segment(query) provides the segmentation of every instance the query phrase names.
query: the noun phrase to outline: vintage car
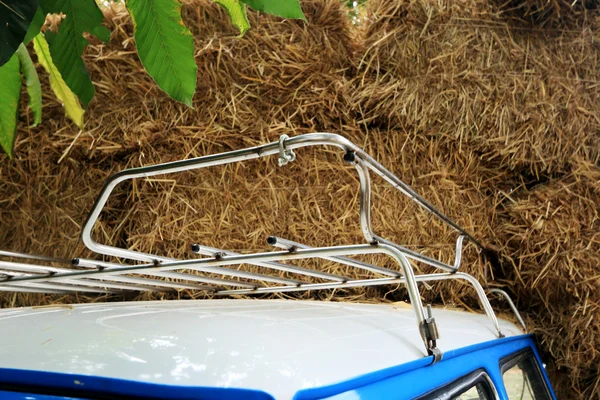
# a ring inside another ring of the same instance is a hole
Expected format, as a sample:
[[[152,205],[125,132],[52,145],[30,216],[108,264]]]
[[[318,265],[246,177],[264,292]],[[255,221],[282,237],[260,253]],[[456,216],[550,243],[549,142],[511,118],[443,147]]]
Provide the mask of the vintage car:
[[[70,260],[6,251],[0,252],[0,290],[9,292],[84,293],[183,289],[206,291],[211,299],[58,305],[0,310],[0,329],[5,338],[0,348],[0,399],[128,399],[151,398],[174,399],[513,399],[556,399],[534,341],[505,291],[485,288],[472,276],[460,271],[463,241],[483,249],[479,241],[435,208],[356,145],[336,134],[316,133],[290,138],[284,135],[278,142],[230,152],[122,171],[108,178],[82,229],[82,242],[101,257],[111,256],[127,263],[78,258]],[[360,221],[365,243],[315,248],[272,235],[266,242],[280,250],[243,254],[192,243],[191,250],[206,257],[179,260],[98,243],[92,237],[93,228],[114,187],[126,180],[278,155],[280,167],[296,159],[294,150],[308,146],[334,146],[343,150],[343,160],[356,168],[360,183]],[[455,261],[450,265],[376,235],[370,221],[371,173],[375,173],[457,232]],[[258,294],[402,284],[407,288],[409,303],[365,304],[323,301],[251,299]],[[457,279],[466,282],[475,290],[484,313],[423,305],[418,283]],[[369,278],[360,280],[292,264],[294,260],[319,258],[370,272]],[[521,327],[497,317],[487,297],[488,293],[507,301]],[[371,264],[352,256],[383,253],[396,261],[397,269]],[[417,275],[412,266],[415,261],[436,268],[439,272]],[[242,264],[259,266],[271,274],[235,268]]]

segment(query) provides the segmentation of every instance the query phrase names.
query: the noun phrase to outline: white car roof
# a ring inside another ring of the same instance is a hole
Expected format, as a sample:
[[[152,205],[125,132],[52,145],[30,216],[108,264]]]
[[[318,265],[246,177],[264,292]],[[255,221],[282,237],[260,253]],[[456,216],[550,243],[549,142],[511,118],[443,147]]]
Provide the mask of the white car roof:
[[[236,387],[266,391],[276,398],[291,398],[298,390],[331,384],[370,372],[412,361],[426,355],[412,310],[406,305],[382,304],[378,305],[284,300],[200,300],[196,301],[130,302],[0,310],[0,330],[5,338],[0,350],[0,367],[100,376],[163,384],[191,386]],[[434,308],[433,312],[441,335],[438,346],[442,352],[496,339],[494,328],[485,315]],[[513,324],[500,319],[501,329],[506,336],[521,335],[522,331]]]

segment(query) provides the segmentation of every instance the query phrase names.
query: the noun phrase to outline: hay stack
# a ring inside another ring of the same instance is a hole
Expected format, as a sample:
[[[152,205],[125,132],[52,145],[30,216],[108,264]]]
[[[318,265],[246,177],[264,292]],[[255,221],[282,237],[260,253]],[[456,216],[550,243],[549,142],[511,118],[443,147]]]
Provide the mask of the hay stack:
[[[46,242],[53,252],[65,257],[81,251],[76,236],[103,178],[118,169],[208,154],[274,140],[282,133],[303,133],[323,129],[340,132],[360,144],[401,176],[412,177],[410,183],[471,231],[488,236],[488,215],[474,218],[472,210],[485,204],[489,180],[502,180],[495,171],[483,171],[480,163],[455,151],[443,148],[428,138],[400,132],[390,135],[375,130],[365,138],[364,131],[353,125],[348,99],[347,76],[352,70],[353,43],[349,35],[345,10],[337,3],[316,1],[303,4],[311,27],[295,21],[282,22],[278,19],[252,14],[254,29],[241,40],[235,38],[224,11],[216,5],[189,3],[183,12],[197,39],[200,90],[193,111],[175,103],[160,92],[142,69],[135,54],[124,52],[131,48],[131,25],[125,13],[117,8],[109,12],[114,33],[109,47],[97,43],[89,50],[90,71],[99,88],[84,134],[79,135],[62,125],[64,140],[53,146],[56,136],[43,134],[45,142],[22,141],[16,151],[20,158],[43,156],[35,162],[53,170],[52,179],[70,182],[71,191],[62,195],[65,199],[76,197],[80,203],[50,201],[55,210],[35,204],[40,213],[55,213],[73,220],[73,231],[65,230],[69,248]],[[120,186],[97,230],[99,240],[140,250],[185,257],[190,243],[206,239],[208,244],[241,250],[265,249],[264,238],[273,233],[318,245],[361,242],[357,213],[348,213],[347,206],[357,211],[357,181],[352,168],[344,166],[336,153],[318,157],[307,150],[303,165],[297,162],[281,173],[272,160],[185,174],[175,183],[167,176]],[[428,216],[412,207],[398,216],[393,207],[402,198],[386,188],[375,197],[383,206],[375,215],[376,229],[408,246],[433,245],[423,250],[451,262],[453,256],[455,234],[449,231],[436,232],[439,224],[427,224]],[[52,235],[48,231],[27,232],[17,235],[27,241],[12,248],[25,251]],[[48,185],[42,179],[22,185],[25,190],[38,190]],[[33,170],[24,170],[14,175],[21,180],[33,174]],[[52,229],[64,223],[58,219],[48,226]],[[36,198],[53,198],[46,191]],[[49,147],[55,150],[46,158]],[[402,208],[411,206],[406,200]]]
[[[576,154],[593,163],[600,160],[600,141],[598,111],[600,53],[595,44],[593,25],[567,29],[545,29],[513,23],[495,3],[475,0],[458,3],[454,1],[428,1],[394,2],[373,0],[369,2],[371,24],[366,29],[365,49],[360,61],[355,103],[359,105],[364,123],[383,128],[417,130],[439,136],[440,140],[455,141],[478,152],[486,163],[537,177],[541,174],[553,175],[568,171],[571,158]]]
[[[565,0],[496,0],[504,15],[525,26],[533,26],[554,28],[575,27],[580,27],[588,23],[590,19],[595,17],[595,10],[597,10],[599,4],[597,0],[577,0],[573,1]]]
[[[239,41],[221,6],[205,1],[186,5],[183,14],[197,37],[198,87],[193,110],[174,102],[161,92],[143,69],[134,51],[131,23],[125,11],[116,6],[107,11],[107,20],[113,31],[109,47],[96,41],[88,49],[85,58],[98,93],[88,112],[85,130],[79,133],[63,116],[62,108],[52,96],[48,83],[44,82],[44,123],[36,128],[27,128],[23,123],[18,135],[14,160],[10,161],[3,155],[0,165],[2,207],[0,211],[0,248],[67,258],[77,255],[94,256],[85,251],[79,240],[81,226],[104,180],[113,173],[124,168],[207,154],[264,142],[284,133],[322,129],[333,123],[341,126],[337,97],[343,93],[344,61],[352,54],[353,44],[348,35],[345,13],[340,4],[318,1],[306,3],[305,8],[311,30],[302,22],[288,21],[250,14],[255,28]],[[95,234],[99,241],[128,247],[132,228],[125,204],[132,191],[131,185],[121,185],[110,199]],[[79,301],[71,297],[60,299],[50,296],[11,295],[2,297],[2,304],[25,305],[57,301]]]
[[[13,224],[14,230],[3,229],[2,248],[61,256],[88,255],[77,239],[81,225],[99,190],[101,181],[121,169],[230,150],[273,140],[283,133],[294,134],[325,130],[342,133],[369,151],[467,229],[479,237],[490,238],[494,199],[488,188],[506,179],[506,173],[488,169],[471,154],[462,154],[451,144],[438,143],[430,137],[408,132],[389,133],[355,126],[349,79],[354,72],[352,60],[354,47],[345,10],[338,2],[314,1],[302,3],[310,23],[287,21],[251,13],[254,29],[239,41],[222,8],[206,2],[190,2],[184,9],[184,16],[196,37],[199,87],[193,110],[176,103],[159,91],[140,65],[131,43],[132,28],[126,13],[117,7],[108,10],[113,35],[109,47],[97,42],[91,46],[86,57],[92,78],[97,84],[97,97],[89,111],[86,130],[79,134],[61,115],[60,107],[50,98],[46,100],[45,123],[41,127],[20,132],[15,161],[4,164],[6,202],[1,223]],[[181,174],[176,183],[169,177],[138,181],[118,187],[96,229],[96,237],[101,242],[178,257],[189,257],[188,244],[199,241],[210,245],[244,251],[266,249],[265,237],[275,234],[317,245],[363,242],[358,225],[357,179],[352,168],[343,164],[338,153],[318,154],[308,149],[299,153],[300,160],[282,171],[270,160]],[[447,230],[390,188],[376,186],[374,204],[382,206],[374,212],[375,229],[382,235],[449,262],[453,261],[455,233]],[[465,269],[485,279],[479,257],[472,250],[465,260]],[[461,303],[466,299],[452,294],[444,297]],[[343,271],[358,279],[363,276],[357,271]],[[340,267],[323,264],[324,269]],[[482,208],[490,212],[474,213]]]
[[[91,256],[78,241],[81,226],[105,178],[122,169],[231,150],[276,140],[281,134],[297,134],[326,130],[342,134],[362,147],[475,236],[501,249],[509,242],[506,260],[523,260],[507,271],[486,265],[471,247],[467,249],[463,268],[491,286],[496,278],[513,285],[522,307],[530,307],[547,345],[561,364],[578,367],[573,386],[583,390],[593,369],[587,359],[575,357],[573,337],[556,345],[558,327],[572,325],[564,316],[589,305],[593,298],[589,282],[566,289],[567,269],[534,282],[535,255],[559,239],[553,231],[529,231],[528,218],[538,212],[539,201],[513,193],[518,204],[504,210],[505,194],[531,179],[530,174],[560,174],[573,168],[572,155],[579,155],[584,161],[580,165],[598,160],[597,86],[597,52],[592,51],[590,31],[580,27],[575,33],[514,28],[497,5],[474,0],[463,7],[429,1],[407,3],[368,1],[374,8],[363,53],[357,51],[356,32],[351,32],[346,12],[338,1],[314,0],[302,2],[311,25],[250,13],[254,28],[240,40],[220,6],[202,0],[187,3],[183,14],[195,35],[199,86],[192,109],[176,103],[160,91],[144,71],[134,51],[131,22],[118,6],[107,12],[113,33],[109,46],[94,42],[85,57],[98,93],[90,107],[84,132],[79,132],[67,121],[45,82],[44,123],[36,128],[21,128],[13,161],[0,158],[0,248],[62,257]],[[357,177],[352,167],[343,164],[339,152],[302,149],[296,162],[280,169],[274,158],[180,174],[119,185],[94,231],[98,241],[175,257],[189,257],[189,244],[195,242],[242,251],[266,250],[265,237],[275,234],[315,246],[362,242],[358,217]],[[456,235],[374,177],[374,229],[380,235],[451,263]],[[427,300],[477,307],[474,296],[457,283],[423,292]],[[373,288],[312,295],[338,299],[400,300],[405,293]],[[11,306],[99,300],[94,298],[18,295],[0,295],[0,306]],[[573,301],[547,314],[552,300],[525,287],[560,287]],[[361,278],[364,274],[323,262],[319,268]],[[579,249],[592,236],[588,231],[563,245]],[[173,295],[142,295],[140,300],[175,296],[196,297],[196,293],[185,292]],[[589,189],[593,178],[581,173],[560,182],[581,182],[584,175]],[[572,192],[597,202],[590,189]],[[389,259],[373,257],[369,259],[394,268]],[[581,197],[566,198],[563,210]],[[547,187],[557,193],[557,183]]]
[[[571,386],[584,398],[597,398],[600,394],[600,352],[600,324],[598,317],[600,310],[600,278],[598,274],[600,259],[600,168],[582,162],[572,174],[549,184],[533,188],[507,207],[505,220],[501,225],[502,241],[507,243],[510,258],[513,262],[515,279],[519,283],[514,286],[522,309],[526,309],[536,324],[534,330],[540,337],[542,345],[552,356],[557,367],[566,370],[571,378]]]

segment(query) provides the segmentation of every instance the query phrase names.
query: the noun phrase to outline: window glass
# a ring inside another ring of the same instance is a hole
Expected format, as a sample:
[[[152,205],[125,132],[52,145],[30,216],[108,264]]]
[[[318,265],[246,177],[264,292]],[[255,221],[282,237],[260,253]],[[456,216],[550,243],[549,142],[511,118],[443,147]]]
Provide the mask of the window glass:
[[[455,397],[452,397],[452,400],[491,400],[487,394],[488,392],[485,387],[483,383],[480,383],[468,389],[468,390],[463,393]]]
[[[550,400],[550,397],[536,360],[531,352],[527,351],[519,354],[506,361],[502,368],[504,384],[509,400]]]
[[[490,381],[488,376],[484,370],[479,370],[460,378],[453,382],[423,396],[419,397],[419,400],[492,400],[495,398],[493,394],[494,392],[490,385]]]

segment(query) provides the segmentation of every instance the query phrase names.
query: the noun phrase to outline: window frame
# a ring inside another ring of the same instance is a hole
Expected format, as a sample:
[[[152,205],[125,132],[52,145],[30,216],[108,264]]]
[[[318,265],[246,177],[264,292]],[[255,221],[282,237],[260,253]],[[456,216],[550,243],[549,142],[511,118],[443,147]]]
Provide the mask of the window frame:
[[[499,400],[498,391],[489,375],[485,369],[481,368],[443,385],[436,388],[431,391],[416,398],[415,400],[450,400],[455,396],[460,395],[481,383],[483,383],[488,397],[492,400]]]
[[[514,367],[522,360],[529,359],[533,361],[533,372],[539,383],[543,388],[546,398],[540,400],[550,400],[554,399],[550,391],[546,378],[539,361],[534,352],[530,347],[519,350],[500,359],[499,364],[502,384],[505,394],[507,390],[504,378],[504,373]],[[527,374],[526,375],[530,380],[531,378]]]

